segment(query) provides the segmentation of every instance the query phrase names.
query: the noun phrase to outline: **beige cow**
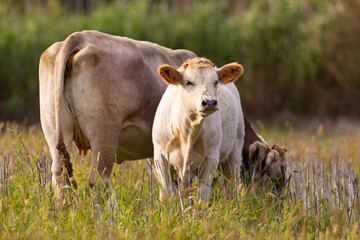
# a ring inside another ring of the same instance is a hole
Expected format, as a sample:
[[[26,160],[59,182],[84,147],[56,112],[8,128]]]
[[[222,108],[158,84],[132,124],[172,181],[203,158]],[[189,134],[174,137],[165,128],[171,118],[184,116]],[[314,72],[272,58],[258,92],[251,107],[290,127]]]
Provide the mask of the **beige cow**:
[[[151,130],[155,112],[166,85],[157,73],[157,68],[161,65],[166,63],[178,67],[187,59],[196,57],[195,53],[185,50],[172,50],[149,42],[132,40],[128,38],[109,35],[95,31],[85,31],[72,34],[65,41],[55,43],[46,50],[41,56],[39,70],[41,125],[52,156],[53,161],[51,169],[53,176],[52,181],[56,196],[60,196],[64,182],[61,176],[65,174],[65,179],[75,185],[69,154],[74,141],[79,153],[85,154],[90,148],[92,152],[92,166],[89,176],[89,183],[93,184],[95,180],[95,168],[100,175],[106,188],[109,184],[109,177],[115,162],[120,163],[126,160],[142,159],[152,156],[153,150],[151,139]]]
[[[156,176],[161,187],[160,199],[165,198],[164,191],[169,195],[176,194],[177,190],[171,175],[166,173],[170,170],[167,161],[168,161],[186,187],[191,174],[199,174],[200,184],[200,198],[204,200],[208,199],[210,193],[212,177],[216,172],[219,163],[227,163],[223,166],[229,166],[231,176],[235,177],[239,171],[242,160],[241,150],[244,142],[244,125],[243,116],[239,94],[233,82],[244,72],[242,66],[236,63],[227,64],[219,69],[215,68],[212,62],[204,58],[189,59],[178,69],[169,65],[164,65],[159,68],[159,73],[165,82],[169,85],[162,98],[156,111],[152,133],[152,138],[154,145],[154,163]]]

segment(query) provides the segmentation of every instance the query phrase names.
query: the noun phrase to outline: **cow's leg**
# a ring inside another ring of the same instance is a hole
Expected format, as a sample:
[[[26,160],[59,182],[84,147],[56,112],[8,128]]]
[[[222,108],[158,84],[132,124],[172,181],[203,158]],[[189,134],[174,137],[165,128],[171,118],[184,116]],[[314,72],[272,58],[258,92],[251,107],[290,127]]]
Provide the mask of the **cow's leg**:
[[[52,159],[52,164],[51,168],[52,176],[52,185],[54,192],[55,198],[62,198],[62,191],[64,184],[64,180],[62,177],[62,166],[60,160],[60,156],[56,147],[56,143],[55,122],[53,109],[51,104],[41,104],[41,123],[44,135],[49,147],[50,152]],[[66,150],[71,155],[72,147],[72,142],[74,134],[73,129],[73,125],[70,116],[63,114],[62,117],[62,130],[63,138]],[[47,102],[51,103],[51,99]]]
[[[163,183],[163,179],[160,171],[159,170],[159,166],[155,166],[155,162],[153,158],[147,158],[148,167],[150,174],[152,174],[153,175],[149,177],[151,177],[155,175],[156,181],[160,184],[159,193],[159,198],[161,202],[165,199],[167,195],[164,195],[164,188],[166,193],[166,191],[165,186],[162,184],[160,183]],[[152,179],[151,178],[152,184],[154,183]],[[152,187],[153,189],[153,184]]]
[[[54,190],[54,192],[55,198],[56,198],[60,199],[62,195],[62,189],[64,185],[64,181],[62,177],[62,167],[60,161],[60,157],[58,153],[55,145],[50,147],[50,151],[52,158],[51,173],[52,171],[52,186]]]
[[[228,179],[231,180],[229,179],[235,180],[236,177],[238,179],[240,176],[240,172],[242,160],[242,155],[241,153],[237,151],[233,151],[230,155],[228,160],[224,163],[223,172],[224,176]]]
[[[110,177],[115,160],[116,155],[117,151],[117,144],[118,142],[116,138],[112,141],[109,139],[102,141],[99,139],[95,142],[91,143],[92,153],[92,164],[90,173],[88,178],[90,187],[94,186],[96,182],[96,178],[95,174],[97,173],[101,180],[101,183],[106,190],[110,185]]]
[[[206,161],[204,164],[200,178],[200,199],[204,200],[205,201],[209,199],[211,190],[211,184],[219,164],[219,155],[218,153],[214,153],[206,157]]]
[[[152,168],[157,181],[160,186],[159,193],[159,198],[161,202],[165,199],[169,192],[167,180],[166,182],[166,176],[164,175],[166,171],[165,170],[165,166],[163,162],[161,157],[161,153],[159,151],[159,153],[155,153],[152,163]],[[155,148],[155,152],[158,152],[156,149]]]
[[[147,161],[152,164],[153,171],[157,181],[159,183],[160,187],[160,194],[159,198],[161,202],[162,201],[167,197],[169,197],[176,194],[177,193],[176,188],[174,182],[174,174],[166,159],[161,156],[161,152],[158,152],[155,147],[155,153],[154,157],[151,161]],[[169,170],[170,167],[170,172]]]

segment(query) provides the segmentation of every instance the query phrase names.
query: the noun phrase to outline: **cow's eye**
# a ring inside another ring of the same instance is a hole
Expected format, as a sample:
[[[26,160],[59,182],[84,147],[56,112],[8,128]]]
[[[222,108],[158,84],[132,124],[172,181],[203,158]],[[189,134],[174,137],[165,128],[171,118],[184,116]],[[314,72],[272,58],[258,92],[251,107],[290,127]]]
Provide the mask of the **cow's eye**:
[[[193,86],[193,83],[190,81],[186,81],[186,86]]]
[[[217,86],[218,85],[218,81],[215,81],[214,86]]]

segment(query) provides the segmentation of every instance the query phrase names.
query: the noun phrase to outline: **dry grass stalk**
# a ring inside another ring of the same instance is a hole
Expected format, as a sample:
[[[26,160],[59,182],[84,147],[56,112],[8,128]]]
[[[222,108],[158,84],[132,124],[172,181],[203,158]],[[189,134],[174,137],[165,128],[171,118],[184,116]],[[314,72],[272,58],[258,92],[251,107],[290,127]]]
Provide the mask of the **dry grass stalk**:
[[[145,169],[144,167],[142,175],[142,183],[140,188],[139,195],[137,202],[137,211],[136,211],[138,215],[138,213],[140,205],[141,197],[144,183]]]
[[[338,155],[333,156],[335,157],[331,157],[329,164],[330,170],[331,170],[329,175],[323,159],[319,160],[312,158],[308,158],[303,162],[299,163],[290,156],[287,166],[287,181],[291,178],[289,185],[289,192],[291,199],[295,204],[303,199],[305,208],[307,213],[307,217],[309,217],[311,206],[313,209],[313,213],[318,216],[318,225],[321,226],[321,219],[327,217],[323,214],[328,203],[331,207],[331,208],[345,211],[348,217],[348,221],[359,221],[360,214],[358,184],[358,180],[357,175],[351,167],[351,162],[344,159],[340,163]]]

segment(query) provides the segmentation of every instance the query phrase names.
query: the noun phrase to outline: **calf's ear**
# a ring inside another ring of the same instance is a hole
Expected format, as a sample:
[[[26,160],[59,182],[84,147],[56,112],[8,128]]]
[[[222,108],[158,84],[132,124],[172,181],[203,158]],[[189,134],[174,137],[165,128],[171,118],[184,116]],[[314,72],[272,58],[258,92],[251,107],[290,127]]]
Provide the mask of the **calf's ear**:
[[[220,81],[224,83],[228,83],[236,81],[238,77],[240,77],[243,73],[243,66],[237,63],[231,63],[225,65],[219,69],[218,68],[217,73],[219,80]]]
[[[171,84],[176,85],[181,83],[181,74],[173,67],[169,65],[165,64],[158,68],[158,73],[167,84]]]

